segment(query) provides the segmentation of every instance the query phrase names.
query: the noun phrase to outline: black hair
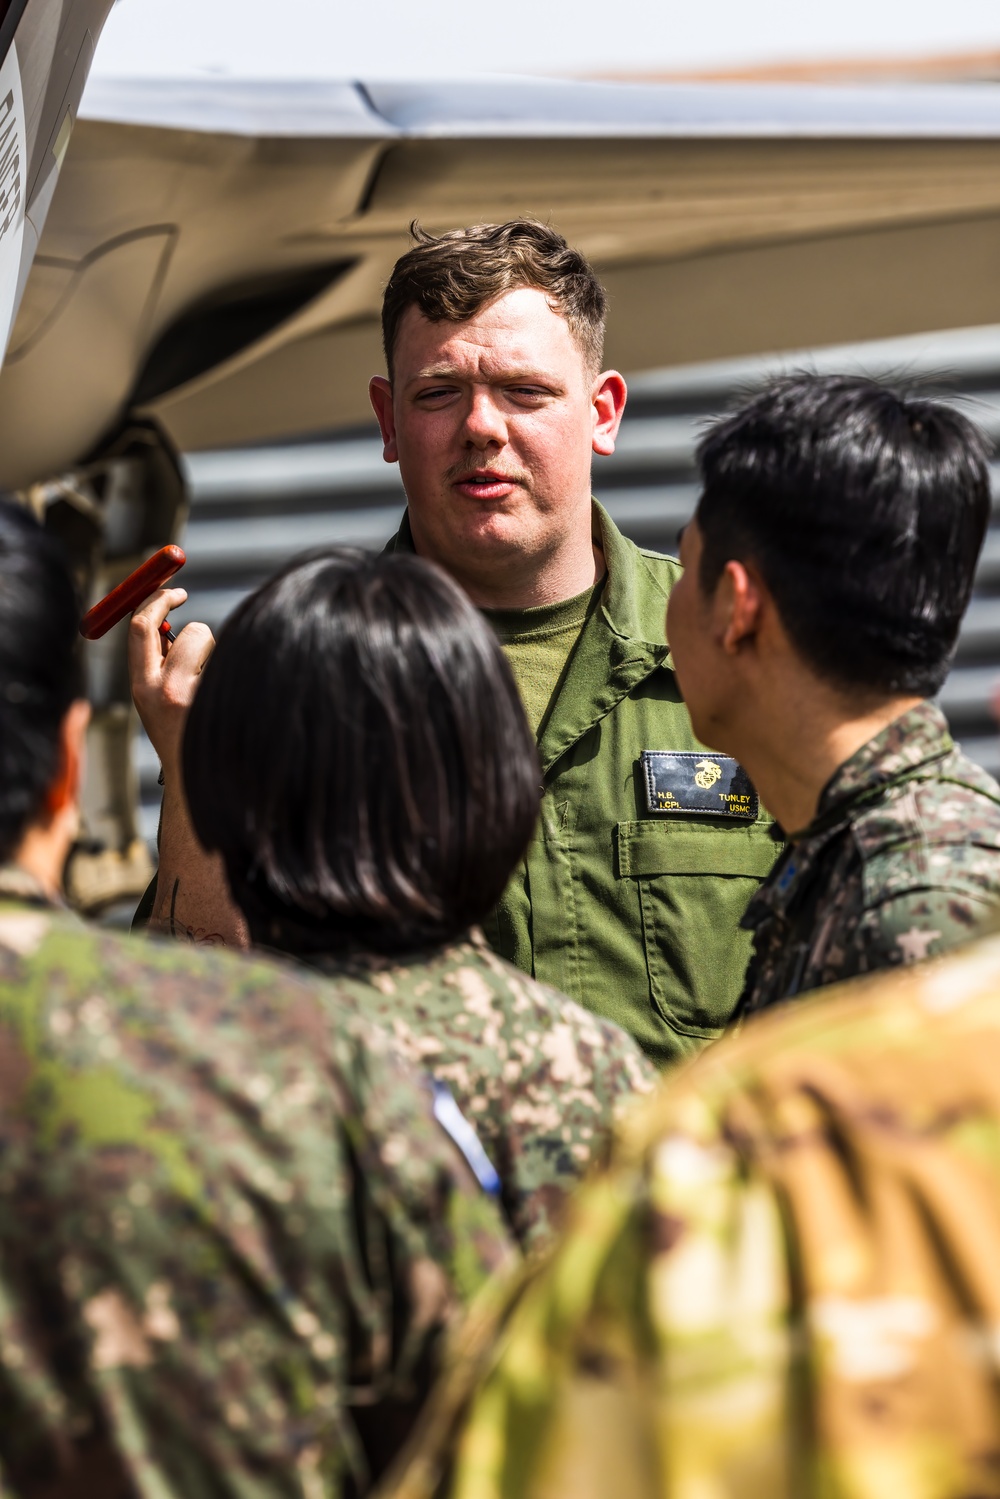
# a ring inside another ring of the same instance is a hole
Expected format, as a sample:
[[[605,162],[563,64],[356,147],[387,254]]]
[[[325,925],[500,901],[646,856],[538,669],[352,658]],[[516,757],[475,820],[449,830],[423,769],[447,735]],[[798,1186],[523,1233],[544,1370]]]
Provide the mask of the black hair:
[[[703,590],[712,591],[728,559],[753,560],[772,594],[781,619],[801,656],[820,674],[844,689],[933,696],[946,676],[970,593],[990,511],[989,444],[983,433],[957,409],[918,391],[904,391],[864,377],[799,373],[772,381],[736,412],[713,423],[698,445],[698,462],[704,488],[695,514],[703,541],[699,578]]]
[[[197,837],[207,849],[221,852],[232,892],[256,943],[303,956],[357,950],[384,953],[412,951],[448,942],[492,910],[532,833],[541,799],[536,747],[509,667],[491,630],[455,583],[434,565],[408,554],[371,554],[334,547],[300,557],[242,602],[222,630],[188,717],[183,743],[183,780]]]
[[[78,643],[79,605],[69,566],[60,546],[23,506],[0,498],[0,864],[11,859],[32,822],[42,813],[46,795],[59,770],[60,726],[71,703],[83,693]]]

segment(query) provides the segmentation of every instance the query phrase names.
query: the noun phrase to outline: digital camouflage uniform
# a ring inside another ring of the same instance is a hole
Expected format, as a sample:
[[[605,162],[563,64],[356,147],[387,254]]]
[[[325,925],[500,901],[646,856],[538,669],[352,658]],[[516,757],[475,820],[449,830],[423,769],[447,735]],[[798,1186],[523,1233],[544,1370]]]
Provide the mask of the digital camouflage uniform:
[[[322,969],[335,981],[334,1002],[338,1008],[346,1000],[386,1029],[404,1056],[445,1083],[478,1134],[503,1185],[503,1202],[521,1244],[534,1247],[547,1240],[566,1192],[606,1151],[613,1119],[640,1092],[649,1092],[655,1073],[636,1046],[621,1030],[533,981],[497,956],[477,932],[469,940],[408,962],[372,959],[352,965],[325,963]]]
[[[703,754],[679,689],[664,637],[668,594],[681,569],[677,560],[635,546],[595,501],[593,535],[608,569],[599,604],[590,613],[542,724],[538,745],[543,775],[541,814],[525,859],[484,929],[493,948],[522,970],[624,1028],[654,1062],[664,1066],[698,1050],[728,1023],[739,997],[751,943],[739,924],[749,901],[778,856],[768,816],[757,807],[748,819],[716,799],[713,813],[689,795],[691,774]],[[652,806],[645,771],[649,755],[667,758],[676,751],[689,773],[673,784],[674,804]],[[414,550],[406,516],[390,550]]]
[[[392,1499],[744,1499],[997,1499],[1000,1486],[1000,939],[990,938],[941,960],[878,976],[802,1006],[772,1012],[708,1051],[624,1122],[610,1171],[580,1189],[555,1258],[475,1307],[427,1415],[423,1439]]]
[[[0,905],[0,1496],[36,1499],[321,1499],[365,1490],[367,1449],[377,1469],[397,1445],[413,1405],[425,1389],[438,1335],[457,1307],[513,1250],[494,1203],[482,1193],[432,1116],[427,1091],[387,1055],[386,1039],[344,1008],[335,1027],[316,980],[296,979],[271,965],[175,944],[137,942],[96,931],[31,899],[31,885],[6,875]]]
[[[743,923],[754,932],[754,950],[737,1014],[743,1015],[849,977],[918,960],[951,948],[1000,921],[1000,786],[962,754],[951,740],[943,714],[927,701],[901,716],[844,762],[823,791],[814,821],[792,839],[782,858],[749,905]]]

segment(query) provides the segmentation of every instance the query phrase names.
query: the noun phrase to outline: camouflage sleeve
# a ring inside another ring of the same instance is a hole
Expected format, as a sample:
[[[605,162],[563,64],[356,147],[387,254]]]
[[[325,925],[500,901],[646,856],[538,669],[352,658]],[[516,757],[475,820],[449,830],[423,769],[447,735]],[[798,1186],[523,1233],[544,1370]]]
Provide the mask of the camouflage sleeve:
[[[536,1009],[508,1040],[514,1064],[508,1077],[497,1069],[500,1092],[492,1113],[501,1122],[493,1130],[496,1165],[504,1185],[503,1200],[520,1245],[532,1253],[548,1246],[562,1219],[566,1197],[589,1172],[607,1161],[614,1123],[655,1086],[656,1072],[633,1041],[618,1026],[598,1018],[553,989],[530,986]],[[477,1120],[472,1099],[470,1117]]]
[[[1000,939],[943,959],[832,991],[829,999],[763,1016],[704,1055],[623,1126],[611,1170],[578,1193],[557,1254],[472,1312],[406,1467],[394,1477],[393,1499],[548,1499],[662,1499],[666,1495],[808,1499],[904,1494],[943,1499],[1000,1493],[995,1457],[1000,1416],[995,1338],[1000,1312],[995,1270],[1000,1250],[1000,998]]]
[[[858,930],[857,973],[867,973],[890,967],[905,965],[938,955],[961,945],[1000,923],[1000,909],[977,892],[954,887],[905,890],[892,896],[865,912]]]
[[[398,1446],[426,1385],[440,1335],[461,1305],[512,1252],[498,1217],[433,1119],[424,1089],[387,1054],[380,1038],[346,1016],[336,1032],[311,992],[270,967],[172,947],[114,944],[60,933],[29,956],[6,948],[0,923],[0,1418],[2,1493],[101,1494],[102,1498],[183,1494],[185,1498],[326,1499],[365,1486]]]

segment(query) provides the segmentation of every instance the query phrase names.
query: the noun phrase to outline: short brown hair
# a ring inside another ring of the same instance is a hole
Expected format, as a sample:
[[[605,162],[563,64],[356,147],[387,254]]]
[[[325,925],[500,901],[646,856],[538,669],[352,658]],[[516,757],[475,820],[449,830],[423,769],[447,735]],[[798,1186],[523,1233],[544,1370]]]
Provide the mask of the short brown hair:
[[[382,312],[383,340],[388,374],[392,378],[394,348],[401,320],[407,308],[414,305],[430,321],[464,322],[509,290],[528,287],[542,290],[566,320],[590,367],[597,373],[602,363],[607,296],[587,259],[551,227],[524,217],[498,224],[477,225],[433,236],[411,222],[410,231],[416,244],[397,261],[384,293]]]

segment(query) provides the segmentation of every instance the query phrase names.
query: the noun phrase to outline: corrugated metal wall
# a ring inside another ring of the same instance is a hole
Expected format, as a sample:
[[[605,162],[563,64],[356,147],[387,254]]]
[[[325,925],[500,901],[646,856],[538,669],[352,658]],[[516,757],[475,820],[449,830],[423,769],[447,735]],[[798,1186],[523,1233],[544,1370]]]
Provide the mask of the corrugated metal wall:
[[[202,619],[216,630],[241,597],[287,559],[307,547],[330,543],[379,547],[393,534],[405,503],[396,468],[383,463],[377,432],[365,430],[287,446],[193,455],[185,460],[192,493],[191,516],[182,542],[190,559],[181,579],[191,595],[178,620]],[[620,527],[642,545],[671,552],[697,497],[692,452],[702,420],[728,407],[747,385],[778,364],[758,361],[644,375],[630,381],[630,399],[616,455],[595,462],[594,491]],[[934,378],[1000,443],[1000,328],[831,351],[781,364],[826,369],[860,368],[875,373]],[[1000,746],[989,703],[1000,673],[1000,471],[995,470],[995,511],[954,667],[941,701],[968,754],[1000,776]],[[149,743],[142,737],[138,746],[144,835],[154,838],[158,811],[157,764]]]

